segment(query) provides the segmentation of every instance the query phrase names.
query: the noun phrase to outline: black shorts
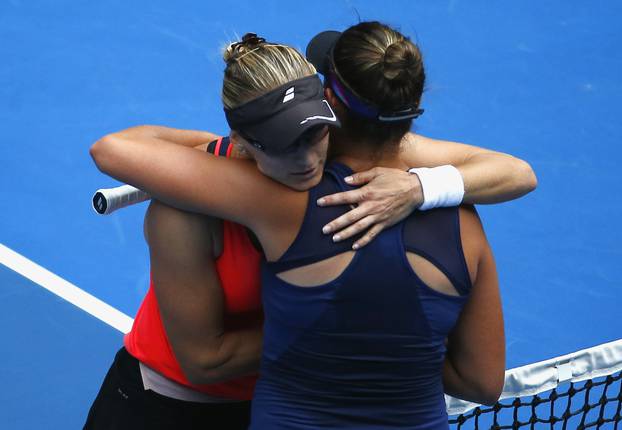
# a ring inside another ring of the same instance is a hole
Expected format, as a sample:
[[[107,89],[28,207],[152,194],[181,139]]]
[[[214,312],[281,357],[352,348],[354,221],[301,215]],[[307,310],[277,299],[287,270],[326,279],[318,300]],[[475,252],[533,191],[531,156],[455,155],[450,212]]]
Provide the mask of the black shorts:
[[[217,429],[237,430],[247,429],[250,421],[250,401],[225,403],[201,403],[182,401],[160,395],[151,390],[144,390],[138,361],[123,348],[116,355],[115,359],[107,374],[96,398],[90,409],[84,429],[91,430],[104,430],[175,429],[200,429],[204,430]]]

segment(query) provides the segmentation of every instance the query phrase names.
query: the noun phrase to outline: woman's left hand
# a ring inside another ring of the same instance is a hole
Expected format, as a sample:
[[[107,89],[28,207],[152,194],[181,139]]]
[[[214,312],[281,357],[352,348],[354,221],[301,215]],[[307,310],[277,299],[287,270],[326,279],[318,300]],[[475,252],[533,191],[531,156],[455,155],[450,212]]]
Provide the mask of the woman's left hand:
[[[353,244],[353,249],[358,249],[366,245],[380,232],[404,219],[423,203],[423,194],[420,182],[416,174],[412,174],[400,169],[376,167],[366,171],[357,173],[345,180],[350,185],[364,186],[354,190],[332,194],[318,199],[317,204],[321,206],[341,205],[345,204],[356,205],[353,209],[324,226],[323,230],[324,234],[333,234],[333,241],[341,241],[367,230],[365,234]]]

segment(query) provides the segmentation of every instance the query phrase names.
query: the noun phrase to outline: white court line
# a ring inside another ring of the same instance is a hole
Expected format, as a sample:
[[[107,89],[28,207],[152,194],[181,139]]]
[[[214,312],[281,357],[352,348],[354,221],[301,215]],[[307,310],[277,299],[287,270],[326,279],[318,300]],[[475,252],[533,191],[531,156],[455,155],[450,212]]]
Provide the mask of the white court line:
[[[123,333],[129,333],[133,322],[133,319],[125,314],[60,277],[12,250],[0,243],[0,263],[25,277],[58,296],[62,298]]]

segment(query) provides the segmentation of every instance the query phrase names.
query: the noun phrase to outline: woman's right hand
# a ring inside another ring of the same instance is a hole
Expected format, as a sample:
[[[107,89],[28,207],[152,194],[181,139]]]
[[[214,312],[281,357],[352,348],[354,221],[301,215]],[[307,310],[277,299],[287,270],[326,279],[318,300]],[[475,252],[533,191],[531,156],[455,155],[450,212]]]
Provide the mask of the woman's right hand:
[[[333,234],[333,241],[342,241],[365,231],[364,235],[353,244],[353,249],[358,249],[366,245],[383,230],[403,220],[423,203],[423,193],[420,182],[416,174],[412,174],[400,169],[376,167],[366,171],[355,173],[346,179],[347,184],[361,187],[354,190],[337,193],[320,198],[317,203],[319,206],[350,205],[356,206],[348,212],[327,224],[323,229],[324,234]]]

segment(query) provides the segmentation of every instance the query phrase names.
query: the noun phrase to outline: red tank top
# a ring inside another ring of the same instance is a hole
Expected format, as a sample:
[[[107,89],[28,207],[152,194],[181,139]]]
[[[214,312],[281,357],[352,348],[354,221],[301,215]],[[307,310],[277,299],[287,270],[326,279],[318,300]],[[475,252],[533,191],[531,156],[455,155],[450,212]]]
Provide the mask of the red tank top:
[[[216,267],[224,293],[225,305],[225,327],[230,329],[254,326],[263,318],[260,295],[260,263],[261,255],[252,244],[244,227],[228,221],[223,221],[223,252],[216,261]],[[190,383],[184,375],[168,341],[161,318],[157,300],[151,283],[149,289],[136,315],[131,331],[124,337],[124,345],[130,354],[151,368],[170,379],[187,387],[215,396],[239,400],[251,400],[257,375],[247,376],[209,385],[195,385]],[[221,138],[207,146],[208,150],[218,156],[229,156],[232,150],[227,138]]]

